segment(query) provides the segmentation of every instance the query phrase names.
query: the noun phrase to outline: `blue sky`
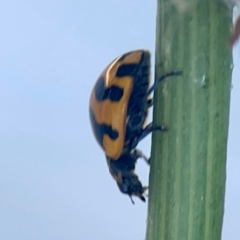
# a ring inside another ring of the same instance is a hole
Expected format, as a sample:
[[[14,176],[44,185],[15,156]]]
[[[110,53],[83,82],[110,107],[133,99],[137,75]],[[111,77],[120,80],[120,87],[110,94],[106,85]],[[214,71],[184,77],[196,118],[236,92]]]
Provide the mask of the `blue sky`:
[[[101,0],[96,1],[58,0],[25,0],[17,1],[1,1],[0,14],[0,107],[1,111],[0,128],[0,240],[66,240],[85,239],[89,240],[104,239],[144,239],[145,234],[147,205],[137,200],[133,207],[128,197],[121,195],[108,171],[104,156],[92,135],[89,122],[88,111],[89,96],[94,82],[106,65],[117,56],[129,50],[146,48],[154,53],[155,35],[155,20],[156,10],[155,1]],[[228,154],[228,172],[223,240],[238,240],[240,233],[240,194],[239,187],[240,179],[239,168],[240,144],[239,77],[240,49],[238,43],[235,48],[235,63],[232,94]],[[148,168],[145,163],[140,161],[138,165],[138,172],[143,182],[147,184]],[[140,147],[148,156],[150,152],[150,137],[140,143]]]

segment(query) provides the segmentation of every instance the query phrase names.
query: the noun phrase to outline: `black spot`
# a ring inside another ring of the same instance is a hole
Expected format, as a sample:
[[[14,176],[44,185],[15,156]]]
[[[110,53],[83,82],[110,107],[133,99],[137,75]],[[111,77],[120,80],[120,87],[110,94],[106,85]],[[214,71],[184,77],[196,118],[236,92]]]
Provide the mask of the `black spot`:
[[[105,91],[106,95],[105,96],[112,101],[118,101],[122,98],[123,94],[123,89],[119,87],[115,86],[111,86],[113,87],[109,88]]]
[[[136,70],[138,67],[138,65],[136,64],[124,64],[120,66],[119,65],[118,71],[117,69],[116,76],[119,77],[130,76],[135,77],[136,71]]]
[[[110,138],[114,140],[118,138],[119,135],[117,131],[113,129],[112,128],[110,125],[102,124],[97,123],[93,112],[90,108],[90,118],[94,131],[95,135],[97,139],[97,140],[102,147],[103,145],[103,137],[105,134],[109,136]]]
[[[96,99],[99,101],[104,101],[102,100],[110,99],[112,101],[118,101],[122,98],[123,94],[123,89],[117,86],[112,86],[108,88],[105,87],[105,81],[104,77],[100,77],[98,80],[96,85],[95,88]]]

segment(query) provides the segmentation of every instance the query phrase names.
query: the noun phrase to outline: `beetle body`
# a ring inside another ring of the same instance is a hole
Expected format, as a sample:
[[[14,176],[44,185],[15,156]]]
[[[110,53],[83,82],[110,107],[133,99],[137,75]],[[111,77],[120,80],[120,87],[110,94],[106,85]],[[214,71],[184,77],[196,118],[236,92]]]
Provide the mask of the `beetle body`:
[[[140,141],[155,129],[164,130],[163,127],[153,127],[151,123],[145,127],[145,122],[148,112],[148,108],[152,106],[152,99],[149,99],[149,95],[154,91],[160,81],[169,76],[178,75],[179,73],[172,72],[164,76],[149,89],[150,73],[150,53],[145,50],[136,50],[121,55],[109,64],[98,78],[93,88],[90,98],[89,109],[91,125],[95,138],[105,153],[110,173],[116,181],[120,191],[130,196],[134,195],[145,201],[143,194],[147,187],[143,187],[137,176],[134,172],[136,162],[139,157],[144,158],[148,163],[148,159],[139,150],[135,149],[139,141]]]
[[[146,51],[134,51],[117,58],[105,69],[98,79],[91,94],[90,101],[90,117],[94,134],[98,142],[105,152],[108,157],[116,160],[121,156],[122,152],[127,151],[129,141],[141,130],[147,114],[147,108],[145,99],[148,88],[149,80],[150,54]]]

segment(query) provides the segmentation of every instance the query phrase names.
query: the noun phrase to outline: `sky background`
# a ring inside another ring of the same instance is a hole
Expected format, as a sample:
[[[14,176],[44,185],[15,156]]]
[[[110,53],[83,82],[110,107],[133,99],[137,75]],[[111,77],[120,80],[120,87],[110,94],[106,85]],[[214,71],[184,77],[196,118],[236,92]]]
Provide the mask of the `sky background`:
[[[0,5],[0,176],[0,240],[93,240],[102,239],[106,240],[141,239],[145,237],[147,205],[136,199],[134,207],[131,203],[130,199],[120,193],[108,171],[104,155],[93,137],[90,126],[88,112],[89,97],[93,84],[106,65],[119,55],[133,49],[146,48],[154,53],[156,5],[155,0],[142,1],[136,0],[99,0],[95,1],[83,0],[2,0]],[[240,168],[239,158],[240,154],[240,113],[239,109],[240,95],[240,48],[238,43],[234,49],[234,67],[231,97],[230,131],[228,144],[227,179],[223,240],[239,240],[240,232],[240,176],[239,172]],[[137,170],[142,180],[146,185],[149,169],[143,161],[139,161]],[[139,145],[146,155],[150,155],[150,136]]]

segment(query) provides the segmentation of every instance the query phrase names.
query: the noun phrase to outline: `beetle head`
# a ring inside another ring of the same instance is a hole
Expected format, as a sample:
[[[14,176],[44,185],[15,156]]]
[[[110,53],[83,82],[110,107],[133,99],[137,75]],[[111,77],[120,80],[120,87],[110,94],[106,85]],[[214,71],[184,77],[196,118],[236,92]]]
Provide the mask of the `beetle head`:
[[[148,188],[149,187],[143,187],[136,174],[132,173],[130,173],[126,175],[122,175],[120,171],[118,175],[116,178],[115,177],[118,186],[121,192],[125,194],[129,195],[130,198],[133,204],[134,204],[134,202],[132,198],[132,196],[136,196],[140,198],[143,202],[145,202],[145,198],[143,195]]]

